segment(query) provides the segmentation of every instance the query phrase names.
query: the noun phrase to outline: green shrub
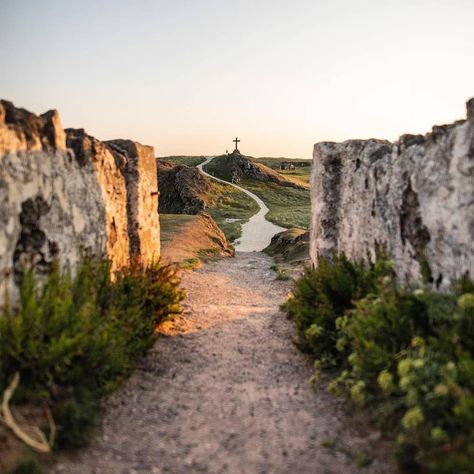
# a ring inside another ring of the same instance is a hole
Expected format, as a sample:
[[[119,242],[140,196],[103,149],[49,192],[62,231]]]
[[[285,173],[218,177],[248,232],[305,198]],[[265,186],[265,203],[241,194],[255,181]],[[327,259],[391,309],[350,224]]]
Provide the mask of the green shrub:
[[[391,273],[390,266],[382,260],[375,265],[366,265],[362,263],[352,263],[344,256],[337,256],[331,261],[322,258],[318,259],[317,270],[306,268],[303,276],[296,282],[293,294],[284,306],[295,323],[298,332],[300,348],[315,355],[325,365],[334,365],[342,360],[340,332],[336,325],[337,318],[341,316],[349,309],[353,308],[355,300],[375,291],[378,278]]]
[[[32,273],[26,273],[21,288],[20,309],[14,310],[6,305],[0,320],[0,391],[4,390],[15,372],[20,372],[21,384],[15,394],[14,402],[19,403],[42,399],[52,406],[58,425],[58,445],[76,446],[83,443],[94,424],[97,398],[115,388],[132,370],[136,362],[155,341],[155,327],[169,315],[180,312],[180,302],[184,296],[180,288],[176,268],[157,263],[145,269],[136,266],[115,274],[111,281],[109,264],[88,259],[79,266],[73,279],[68,273],[61,274],[56,266],[40,288]]]
[[[25,459],[12,470],[9,474],[43,474],[44,471],[41,465],[33,453],[28,453]]]
[[[60,429],[57,444],[57,448],[77,448],[85,445],[93,432],[96,426],[98,418],[98,404],[91,391],[83,390],[77,386],[73,391],[73,395],[61,400],[57,401],[54,408],[54,419]]]
[[[471,473],[474,456],[474,292],[472,283],[467,277],[455,284],[451,292],[442,294],[427,289],[407,290],[398,287],[383,258],[374,266],[350,263],[342,255],[331,262],[320,261],[316,270],[307,269],[305,275],[297,282],[294,294],[286,304],[287,309],[294,320],[304,347],[315,355],[317,368],[328,366],[328,359],[336,374],[327,387],[333,392],[349,396],[356,405],[370,407],[370,413],[383,429],[392,434],[395,440],[395,453],[401,465],[406,469],[422,468],[441,473]]]

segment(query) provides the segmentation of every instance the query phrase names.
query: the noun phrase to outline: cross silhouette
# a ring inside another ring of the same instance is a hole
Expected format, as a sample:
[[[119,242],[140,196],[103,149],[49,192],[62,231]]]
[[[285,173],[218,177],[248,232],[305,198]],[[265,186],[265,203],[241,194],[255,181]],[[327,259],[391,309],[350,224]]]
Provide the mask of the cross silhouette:
[[[235,148],[237,151],[238,147],[238,143],[241,141],[236,137],[233,141],[235,144]]]

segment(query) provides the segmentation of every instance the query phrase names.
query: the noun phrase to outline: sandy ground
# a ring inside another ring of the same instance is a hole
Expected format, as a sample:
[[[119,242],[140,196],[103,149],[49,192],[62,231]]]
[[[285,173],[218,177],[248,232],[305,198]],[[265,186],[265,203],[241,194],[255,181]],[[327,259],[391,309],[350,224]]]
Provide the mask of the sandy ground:
[[[394,472],[389,457],[389,449],[376,432],[364,429],[345,413],[341,405],[323,389],[315,390],[308,382],[311,372],[310,362],[293,346],[293,326],[278,308],[289,290],[289,282],[275,281],[275,274],[269,270],[272,260],[261,253],[238,253],[235,259],[225,259],[205,265],[198,271],[185,273],[183,282],[188,294],[184,316],[165,326],[154,348],[124,387],[105,401],[105,415],[96,437],[89,447],[74,454],[63,454],[51,472],[72,474],[97,473],[230,473],[235,474],[292,473],[296,474],[359,473],[383,474]],[[353,461],[362,451],[374,458],[369,466],[360,469]]]
[[[270,244],[271,239],[275,234],[287,230],[266,220],[265,215],[270,211],[265,204],[258,196],[242,187],[224,180],[215,177],[203,171],[203,167],[211,161],[214,157],[208,157],[204,162],[197,166],[200,171],[207,176],[212,179],[225,184],[233,186],[243,192],[256,201],[260,209],[257,213],[250,218],[248,222],[242,225],[242,235],[233,245],[237,251],[244,252],[261,251]]]

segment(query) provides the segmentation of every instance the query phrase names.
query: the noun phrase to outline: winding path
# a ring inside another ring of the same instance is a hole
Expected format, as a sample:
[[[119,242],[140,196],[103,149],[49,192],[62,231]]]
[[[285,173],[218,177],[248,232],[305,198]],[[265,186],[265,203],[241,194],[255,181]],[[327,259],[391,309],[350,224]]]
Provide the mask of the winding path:
[[[182,284],[187,294],[184,315],[162,326],[157,343],[123,387],[104,401],[104,416],[97,434],[88,447],[75,453],[62,453],[50,468],[54,474],[284,474],[361,474],[357,461],[366,452],[372,461],[363,474],[395,473],[388,445],[362,422],[356,424],[337,401],[323,389],[317,390],[310,386],[311,362],[293,345],[294,328],[278,307],[292,288],[289,281],[276,281],[274,272],[270,270],[273,260],[261,252],[240,252],[235,257],[208,263],[198,270],[184,273]],[[236,187],[259,202],[260,210],[246,225],[239,249],[260,250],[279,228],[265,221],[264,216],[269,210],[259,198],[243,188],[210,176],[214,179]],[[258,236],[248,234],[256,228]]]
[[[183,285],[188,295],[184,315],[164,329],[152,351],[121,389],[104,401],[105,412],[99,431],[89,447],[72,454],[61,454],[51,472],[67,474],[199,474],[390,474],[394,472],[388,448],[375,432],[365,429],[360,421],[356,424],[336,400],[323,389],[315,390],[310,386],[311,363],[292,343],[293,327],[279,308],[290,288],[290,282],[275,281],[275,274],[269,268],[273,261],[262,253],[238,252],[235,258],[208,263],[198,270],[184,273]],[[362,470],[355,465],[363,452],[367,452],[374,461]]]
[[[243,192],[256,201],[259,206],[260,210],[248,220],[249,221],[242,225],[242,236],[233,244],[236,250],[242,252],[261,251],[270,244],[271,239],[275,234],[287,229],[276,225],[266,220],[265,217],[269,210],[265,204],[258,196],[244,188],[235,184],[213,176],[203,170],[203,167],[211,161],[215,157],[208,157],[204,162],[197,166],[200,171],[208,177],[214,180],[234,187]]]

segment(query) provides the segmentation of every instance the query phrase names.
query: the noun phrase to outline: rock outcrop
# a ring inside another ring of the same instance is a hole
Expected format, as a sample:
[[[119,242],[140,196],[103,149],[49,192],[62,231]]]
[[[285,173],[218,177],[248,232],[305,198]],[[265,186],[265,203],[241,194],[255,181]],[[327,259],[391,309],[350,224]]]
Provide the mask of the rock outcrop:
[[[160,214],[198,214],[206,209],[211,189],[211,185],[209,179],[195,167],[191,167],[184,165],[177,165],[163,161],[159,161],[157,166],[158,170],[158,183],[160,191],[159,210]]]
[[[310,234],[309,232],[299,228],[291,228],[276,234],[272,237],[270,245],[264,249],[264,252],[275,257],[279,260],[292,263],[304,263],[309,261],[309,246]]]
[[[101,195],[101,201],[98,205],[103,203],[106,235],[106,253],[111,261],[113,272],[129,264],[129,231],[127,211],[127,194],[123,171],[125,164],[116,158],[110,148],[98,140],[86,134],[83,129],[66,129],[66,140],[67,146],[74,154],[75,159],[80,167],[87,167],[89,172],[94,172]]]
[[[316,266],[317,258],[343,252],[353,259],[374,258],[378,249],[384,249],[393,260],[398,278],[405,285],[423,280],[431,282],[433,286],[442,289],[448,287],[452,281],[467,273],[473,276],[474,270],[474,99],[467,102],[467,120],[444,126],[436,126],[426,135],[404,135],[395,143],[379,140],[352,140],[341,143],[322,142],[314,145],[312,181],[312,206],[311,259]]]
[[[303,184],[292,181],[266,165],[256,162],[250,157],[242,155],[238,151],[234,151],[232,154],[215,157],[208,167],[208,171],[214,172],[216,176],[229,181],[233,180],[237,181],[243,178],[248,178],[260,181],[272,182],[282,186],[292,187],[299,189],[308,189]]]
[[[0,282],[14,296],[25,270],[31,268],[40,276],[48,273],[55,259],[61,267],[73,270],[84,254],[110,258],[113,271],[125,266],[139,253],[141,261],[148,263],[159,256],[158,198],[155,160],[152,148],[126,141],[119,141],[107,145],[86,134],[83,130],[63,130],[58,113],[53,111],[37,116],[6,101],[0,101],[0,197],[2,204],[0,211]],[[137,207],[132,209],[128,202],[135,202]]]

